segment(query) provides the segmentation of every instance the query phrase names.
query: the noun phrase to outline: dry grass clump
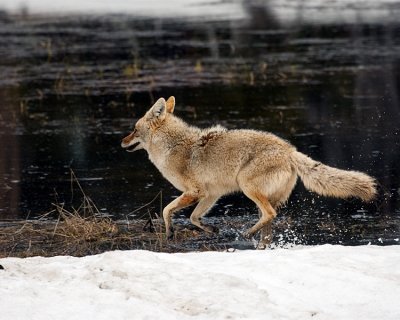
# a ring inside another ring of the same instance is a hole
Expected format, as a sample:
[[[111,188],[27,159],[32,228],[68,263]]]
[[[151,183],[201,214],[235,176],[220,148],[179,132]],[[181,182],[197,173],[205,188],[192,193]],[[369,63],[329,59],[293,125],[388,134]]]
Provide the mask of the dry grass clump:
[[[157,251],[172,252],[164,238],[162,222],[158,219],[130,221],[115,221],[106,217],[89,216],[84,217],[80,211],[70,212],[63,208],[58,206],[59,216],[58,220],[50,219],[29,220],[21,221],[8,221],[0,224],[0,258],[9,257],[51,256],[62,255],[82,256],[96,254],[112,250],[118,250],[141,249]]]
[[[67,237],[71,239],[82,241],[98,241],[98,239],[104,236],[111,237],[116,234],[117,234],[119,230],[116,224],[109,219],[85,218],[77,215],[65,216],[63,223],[55,230],[60,236]]]
[[[52,204],[55,206],[59,216],[54,228],[52,235],[55,236],[63,237],[72,241],[86,241],[84,242],[98,241],[104,237],[113,237],[119,233],[119,229],[116,223],[109,218],[105,217],[100,217],[98,210],[90,215],[85,214],[79,209],[71,212],[58,205]],[[86,195],[83,199],[84,203],[89,201]],[[83,209],[83,206],[79,207]],[[91,206],[91,210],[93,210]]]
[[[81,256],[96,254],[111,250],[145,249],[149,249],[161,251],[160,238],[155,232],[143,232],[144,221],[134,225],[126,226],[107,218],[84,218],[75,214],[74,216],[68,216],[58,221],[36,221],[14,222],[10,223],[6,226],[0,226],[0,258],[14,256],[12,257],[46,256],[64,255]]]

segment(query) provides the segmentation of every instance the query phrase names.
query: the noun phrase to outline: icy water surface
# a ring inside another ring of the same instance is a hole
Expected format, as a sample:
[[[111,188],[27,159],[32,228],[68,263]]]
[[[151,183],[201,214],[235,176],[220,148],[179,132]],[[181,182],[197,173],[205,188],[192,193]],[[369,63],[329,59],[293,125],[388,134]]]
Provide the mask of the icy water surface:
[[[275,7],[259,1],[233,1],[235,8],[224,16],[220,8],[228,2],[206,4],[207,8],[215,6],[218,15],[212,15],[209,10],[201,17],[192,14],[176,18],[166,15],[103,14],[93,15],[31,15],[24,8],[20,14],[0,11],[0,220],[35,217],[52,209],[52,203],[69,203],[71,199],[70,168],[74,170],[86,193],[94,200],[100,211],[117,219],[142,217],[149,210],[155,211],[179,194],[154,168],[143,151],[131,154],[120,149],[120,139],[130,131],[134,123],[158,97],[174,95],[177,101],[176,114],[192,124],[203,127],[219,123],[229,128],[250,128],[270,131],[290,141],[301,151],[329,165],[366,172],[379,179],[380,197],[375,203],[366,205],[356,200],[344,201],[316,197],[298,184],[287,206],[281,209],[277,224],[285,225],[284,232],[276,235],[276,241],[298,241],[306,244],[329,243],[360,244],[397,244],[400,236],[400,109],[400,20],[400,5],[395,1],[381,2],[381,6],[367,2],[337,8],[337,4],[306,6],[303,1],[286,1]],[[247,226],[258,216],[255,206],[241,195],[233,195],[220,200],[209,216],[222,229],[229,228],[229,219],[242,219]],[[162,190],[162,197],[143,210],[134,211],[150,201]],[[188,212],[184,212],[178,222],[185,225]]]

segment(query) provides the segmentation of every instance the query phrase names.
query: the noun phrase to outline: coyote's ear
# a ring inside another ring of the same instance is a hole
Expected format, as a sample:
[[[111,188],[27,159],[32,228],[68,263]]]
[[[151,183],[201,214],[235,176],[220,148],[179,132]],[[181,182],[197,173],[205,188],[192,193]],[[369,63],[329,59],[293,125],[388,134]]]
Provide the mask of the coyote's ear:
[[[168,114],[169,113],[173,113],[175,105],[175,100],[174,96],[170,96],[166,102],[166,106]]]
[[[164,98],[159,98],[156,102],[151,108],[148,112],[148,116],[149,120],[160,120],[160,121],[164,120],[166,113],[166,102]]]

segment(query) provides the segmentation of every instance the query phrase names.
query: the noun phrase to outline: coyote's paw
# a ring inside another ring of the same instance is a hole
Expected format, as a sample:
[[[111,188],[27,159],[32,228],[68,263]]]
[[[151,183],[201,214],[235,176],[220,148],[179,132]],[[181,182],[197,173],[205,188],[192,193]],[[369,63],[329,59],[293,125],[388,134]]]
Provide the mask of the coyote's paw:
[[[267,248],[267,244],[259,242],[256,247],[257,250],[265,250]]]
[[[248,231],[245,231],[242,235],[242,237],[246,240],[251,240],[253,236],[253,233],[252,233],[247,230]]]
[[[167,230],[166,231],[166,236],[167,240],[173,240],[174,234],[174,229],[175,228],[171,227]]]

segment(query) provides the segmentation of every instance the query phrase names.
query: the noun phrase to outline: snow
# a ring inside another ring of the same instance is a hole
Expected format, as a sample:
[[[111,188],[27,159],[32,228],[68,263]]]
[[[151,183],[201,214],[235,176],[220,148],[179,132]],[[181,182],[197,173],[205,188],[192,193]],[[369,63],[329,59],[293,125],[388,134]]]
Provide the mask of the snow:
[[[225,18],[240,19],[244,17],[242,7],[240,2],[224,2],[217,5],[213,2],[205,2],[202,0],[171,0],[167,1],[151,0],[142,1],[138,0],[133,0],[129,1],[123,0],[93,0],[89,1],[75,0],[62,1],[42,0],[0,0],[0,8],[12,12],[18,12],[25,7],[29,12],[34,14],[41,13],[55,13],[72,14],[76,13],[93,14],[131,14],[140,16],[157,17],[163,18],[170,17],[194,17],[203,15],[214,16],[224,16]]]
[[[239,319],[400,319],[400,246],[367,246],[351,247],[324,245],[313,247],[296,247],[290,250],[282,249],[259,251],[212,252],[171,254],[142,251],[118,251],[80,258],[65,256],[49,258],[38,257],[25,259],[11,258],[0,259],[4,270],[0,270],[0,319],[190,319]]]
[[[49,0],[0,0],[0,9],[12,13],[20,12],[25,10],[32,14],[130,14],[136,16],[143,16],[155,18],[183,18],[198,19],[211,18],[237,20],[252,18],[248,16],[248,10],[263,10],[283,24],[296,25],[300,22],[324,24],[330,24],[335,22],[346,23],[360,23],[366,21],[373,22],[398,22],[399,0],[343,0],[337,1],[315,0],[271,0],[267,1],[223,0],[210,1],[206,0],[171,0],[167,1],[153,0],[142,1],[138,0],[88,0],[84,1],[80,0],[57,1]]]

